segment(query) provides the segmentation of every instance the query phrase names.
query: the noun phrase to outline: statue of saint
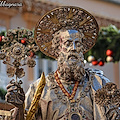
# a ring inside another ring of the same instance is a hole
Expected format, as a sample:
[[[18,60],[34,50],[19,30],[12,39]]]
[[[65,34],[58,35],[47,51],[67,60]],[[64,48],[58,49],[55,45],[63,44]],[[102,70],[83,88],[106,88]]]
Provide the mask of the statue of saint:
[[[102,71],[88,68],[89,69],[85,69],[84,58],[84,53],[93,47],[96,41],[98,33],[98,25],[94,17],[89,13],[83,9],[77,7],[65,6],[66,7],[61,7],[53,10],[49,12],[41,18],[36,27],[35,32],[36,43],[37,43],[43,53],[51,57],[57,59],[58,67],[56,71],[49,74],[46,78],[46,83],[41,95],[34,117],[35,120],[115,120],[120,119],[120,115],[119,111],[115,108],[111,109],[106,107],[107,106],[102,106],[96,103],[95,97],[96,91],[103,88],[107,83],[108,85],[110,81],[104,76]],[[39,82],[40,82],[40,78],[38,80],[31,84],[29,89],[25,96],[23,90],[19,86],[19,92],[17,97],[12,97],[12,96],[17,88],[17,86],[10,84],[7,86],[8,92],[6,96],[7,101],[15,105],[16,107],[13,114],[13,118],[16,120],[26,119],[24,111],[24,103],[25,107],[26,114],[29,109]]]

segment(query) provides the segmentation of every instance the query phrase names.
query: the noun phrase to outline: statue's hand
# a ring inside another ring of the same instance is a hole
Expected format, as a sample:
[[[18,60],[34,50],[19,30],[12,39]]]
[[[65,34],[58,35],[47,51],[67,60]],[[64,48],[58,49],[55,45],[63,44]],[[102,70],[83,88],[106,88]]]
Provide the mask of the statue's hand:
[[[23,90],[20,85],[21,83],[22,85],[22,81],[20,79],[19,83],[14,81],[15,80],[11,80],[9,84],[8,84],[6,88],[7,88],[6,101],[10,103],[19,108],[22,107],[23,107],[24,102],[25,98],[25,94]]]

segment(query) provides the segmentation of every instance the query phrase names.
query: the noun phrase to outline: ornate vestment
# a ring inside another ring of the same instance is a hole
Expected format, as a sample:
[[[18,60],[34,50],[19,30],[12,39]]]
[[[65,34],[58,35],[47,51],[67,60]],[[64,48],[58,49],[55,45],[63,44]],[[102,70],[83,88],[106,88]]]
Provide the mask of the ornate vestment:
[[[80,120],[104,120],[106,119],[105,111],[103,107],[101,107],[95,103],[95,97],[94,99],[95,92],[107,83],[110,81],[103,75],[102,71],[89,69],[86,69],[86,75],[85,75],[83,83],[80,82],[77,87],[74,98],[70,100],[63,92],[60,86],[57,82],[55,78],[54,73],[49,74],[46,78],[46,84],[42,93],[41,99],[39,101],[38,109],[36,112],[35,119],[40,120],[75,120],[73,119]],[[39,79],[32,84],[31,84],[29,89],[27,93],[26,94],[26,98],[25,103],[26,109],[29,109],[31,101],[32,101],[35,91],[39,82]],[[68,84],[65,82],[61,82],[64,87],[65,91],[69,93],[67,89],[68,88]],[[74,92],[74,87],[73,90]]]

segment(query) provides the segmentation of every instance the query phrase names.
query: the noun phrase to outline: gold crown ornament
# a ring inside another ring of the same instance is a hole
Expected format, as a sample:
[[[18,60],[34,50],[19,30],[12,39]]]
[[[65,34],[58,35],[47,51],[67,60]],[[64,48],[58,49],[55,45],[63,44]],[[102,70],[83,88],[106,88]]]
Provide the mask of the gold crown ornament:
[[[38,22],[35,29],[35,39],[36,43],[39,47],[41,51],[42,52],[46,55],[55,59],[57,59],[57,57],[55,53],[57,51],[53,50],[52,43],[52,41],[54,37],[55,33],[62,29],[71,30],[76,30],[81,33],[83,37],[82,38],[82,43],[84,50],[83,48],[83,53],[85,53],[91,49],[94,46],[98,35],[99,29],[97,22],[93,16],[90,13],[83,9],[78,7],[72,6],[64,6],[52,10],[46,13]]]

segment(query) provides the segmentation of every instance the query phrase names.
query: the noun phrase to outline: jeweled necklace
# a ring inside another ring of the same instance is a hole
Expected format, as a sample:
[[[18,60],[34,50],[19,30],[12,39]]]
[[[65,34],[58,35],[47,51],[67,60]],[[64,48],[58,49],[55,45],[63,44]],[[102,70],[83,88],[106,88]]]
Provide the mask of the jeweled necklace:
[[[73,90],[71,94],[68,93],[66,89],[65,89],[58,76],[58,72],[57,74],[58,71],[56,71],[54,75],[56,80],[56,81],[64,94],[68,97],[68,99],[72,100],[74,97],[76,93],[76,91],[78,87],[79,82],[77,80],[75,83]]]

